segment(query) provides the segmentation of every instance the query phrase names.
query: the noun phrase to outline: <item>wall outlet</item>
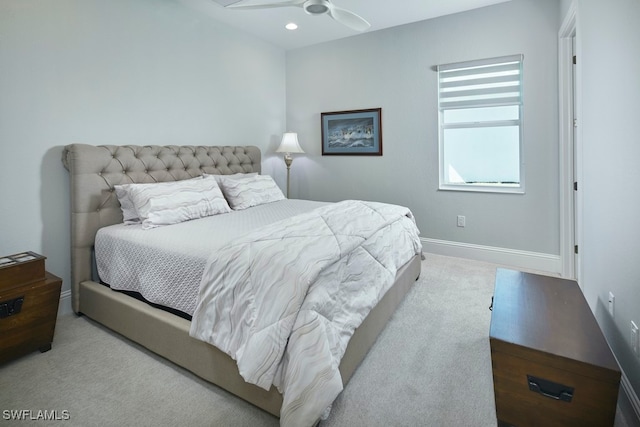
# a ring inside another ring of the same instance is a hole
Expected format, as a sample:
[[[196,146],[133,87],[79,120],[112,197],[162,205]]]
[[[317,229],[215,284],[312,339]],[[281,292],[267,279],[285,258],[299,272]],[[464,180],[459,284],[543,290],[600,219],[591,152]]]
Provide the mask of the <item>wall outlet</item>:
[[[639,336],[638,327],[633,320],[632,322],[631,320],[631,335],[630,339],[631,343],[631,347],[633,352],[636,357],[640,356],[639,340]]]
[[[465,227],[466,223],[466,217],[461,215],[458,215],[457,218],[457,226],[460,227]]]
[[[613,293],[611,292],[609,292],[608,301],[608,310],[611,316],[614,317],[614,313],[615,297]]]

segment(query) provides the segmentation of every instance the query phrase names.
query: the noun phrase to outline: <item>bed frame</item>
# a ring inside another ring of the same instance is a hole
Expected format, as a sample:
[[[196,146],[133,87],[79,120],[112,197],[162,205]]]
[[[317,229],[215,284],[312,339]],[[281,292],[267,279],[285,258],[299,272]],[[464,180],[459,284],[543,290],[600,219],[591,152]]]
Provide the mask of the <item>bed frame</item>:
[[[184,368],[278,417],[283,397],[274,387],[266,391],[243,380],[233,359],[213,346],[189,336],[190,321],[147,304],[123,293],[113,291],[99,282],[94,266],[93,247],[97,230],[102,227],[122,222],[121,210],[113,186],[118,184],[175,181],[196,177],[203,173],[222,174],[261,172],[261,152],[255,146],[128,146],[71,144],[64,148],[62,161],[70,174],[71,216],[71,280],[72,304],[74,312],[85,315]],[[415,256],[398,271],[395,283],[354,334],[350,341],[340,365],[343,384],[346,384],[420,273],[420,256]]]

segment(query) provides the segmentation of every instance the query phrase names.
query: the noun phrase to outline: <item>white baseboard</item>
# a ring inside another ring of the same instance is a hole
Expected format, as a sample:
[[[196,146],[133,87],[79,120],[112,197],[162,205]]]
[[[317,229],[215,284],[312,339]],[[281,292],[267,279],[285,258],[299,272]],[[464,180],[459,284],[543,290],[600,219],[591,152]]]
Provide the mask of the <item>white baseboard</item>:
[[[635,416],[635,422],[632,422],[632,420],[626,419],[627,423],[631,426],[634,426],[640,423],[640,401],[628,378],[622,370],[621,375],[621,381],[622,389],[626,396],[626,397],[635,414],[625,413],[626,416]]]
[[[58,317],[67,314],[72,313],[71,296],[71,291],[69,288],[68,290],[62,291],[59,303],[58,310]]]
[[[555,255],[511,249],[448,241],[426,238],[421,238],[424,251],[441,255],[471,259],[498,264],[506,266],[529,270],[533,270],[550,275],[561,275],[561,260],[559,255]]]

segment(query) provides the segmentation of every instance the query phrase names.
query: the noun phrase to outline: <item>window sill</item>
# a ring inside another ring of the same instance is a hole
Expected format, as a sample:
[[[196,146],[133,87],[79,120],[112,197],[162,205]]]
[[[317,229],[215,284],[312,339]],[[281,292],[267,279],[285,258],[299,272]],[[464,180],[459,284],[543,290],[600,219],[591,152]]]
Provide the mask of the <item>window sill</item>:
[[[494,193],[517,194],[525,194],[525,190],[523,185],[504,185],[476,184],[440,184],[438,191],[450,191],[471,192]]]

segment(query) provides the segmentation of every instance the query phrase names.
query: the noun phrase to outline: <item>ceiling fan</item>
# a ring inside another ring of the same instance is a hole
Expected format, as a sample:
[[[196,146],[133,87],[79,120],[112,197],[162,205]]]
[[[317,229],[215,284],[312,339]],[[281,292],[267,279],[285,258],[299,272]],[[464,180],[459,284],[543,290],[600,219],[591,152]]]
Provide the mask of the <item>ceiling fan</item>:
[[[249,1],[238,1],[224,6],[231,9],[260,9],[264,8],[295,7],[302,7],[307,14],[316,16],[326,14],[338,22],[356,31],[364,31],[371,27],[368,21],[353,12],[336,6],[329,0],[292,0],[280,2],[274,2],[258,3]]]

